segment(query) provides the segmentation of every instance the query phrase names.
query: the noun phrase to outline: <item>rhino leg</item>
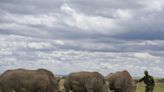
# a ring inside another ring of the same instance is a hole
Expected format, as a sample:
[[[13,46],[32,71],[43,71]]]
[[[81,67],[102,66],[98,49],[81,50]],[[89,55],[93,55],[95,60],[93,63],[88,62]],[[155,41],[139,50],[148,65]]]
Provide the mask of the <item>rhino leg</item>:
[[[45,92],[47,91],[43,88],[41,88],[36,91],[38,92]]]
[[[66,87],[65,92],[69,92],[69,88],[68,90]]]
[[[72,90],[72,87],[69,86],[71,85],[65,87],[65,92],[70,92],[71,91],[72,92],[73,88]],[[74,92],[74,91],[73,90],[73,92]]]
[[[94,92],[94,89],[93,88],[89,88],[88,87],[87,92]]]
[[[122,89],[118,88],[120,89],[117,89],[113,92],[123,92]]]

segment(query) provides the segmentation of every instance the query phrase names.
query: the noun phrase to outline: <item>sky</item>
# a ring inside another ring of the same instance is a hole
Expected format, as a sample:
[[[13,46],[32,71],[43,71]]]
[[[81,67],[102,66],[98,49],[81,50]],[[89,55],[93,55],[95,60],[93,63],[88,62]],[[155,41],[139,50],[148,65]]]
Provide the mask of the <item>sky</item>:
[[[144,70],[148,70],[151,75],[157,77],[164,77],[164,27],[163,29],[164,21],[164,0],[95,0],[0,0],[0,73],[2,73],[8,69],[14,69],[19,68],[32,69],[45,68],[51,71],[55,74],[65,75],[72,72],[85,71],[97,71],[105,75],[113,72],[127,70],[133,77],[142,77]]]

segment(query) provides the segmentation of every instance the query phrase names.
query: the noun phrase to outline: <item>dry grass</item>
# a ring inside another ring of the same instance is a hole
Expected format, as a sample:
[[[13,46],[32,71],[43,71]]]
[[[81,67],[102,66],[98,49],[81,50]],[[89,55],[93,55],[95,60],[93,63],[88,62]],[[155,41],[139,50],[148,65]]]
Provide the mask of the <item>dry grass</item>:
[[[61,92],[65,92],[64,87],[64,79],[60,79],[59,85],[59,89]]]
[[[154,92],[164,92],[164,83],[156,83],[156,85],[154,89]],[[141,83],[140,82],[137,86],[137,91],[135,92],[145,92],[145,84]]]

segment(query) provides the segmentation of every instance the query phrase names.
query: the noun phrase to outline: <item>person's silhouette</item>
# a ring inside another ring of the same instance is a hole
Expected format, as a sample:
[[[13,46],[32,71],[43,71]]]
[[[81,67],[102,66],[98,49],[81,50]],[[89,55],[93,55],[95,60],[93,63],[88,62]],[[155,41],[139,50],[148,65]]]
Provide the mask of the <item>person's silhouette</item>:
[[[155,85],[154,78],[148,74],[148,73],[147,69],[146,71],[144,71],[145,76],[136,82],[142,82],[143,80],[146,85],[146,87],[145,92],[153,92],[154,87]]]

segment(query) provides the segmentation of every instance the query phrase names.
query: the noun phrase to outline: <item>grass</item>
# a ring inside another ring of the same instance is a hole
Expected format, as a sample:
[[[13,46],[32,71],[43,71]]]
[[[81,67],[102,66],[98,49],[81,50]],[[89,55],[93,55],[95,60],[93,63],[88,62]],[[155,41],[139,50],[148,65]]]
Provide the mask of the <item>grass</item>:
[[[163,82],[161,83],[156,83],[155,87],[153,92],[164,92],[164,83]],[[145,92],[145,84],[141,83],[140,82],[137,86],[137,91],[135,92]]]

